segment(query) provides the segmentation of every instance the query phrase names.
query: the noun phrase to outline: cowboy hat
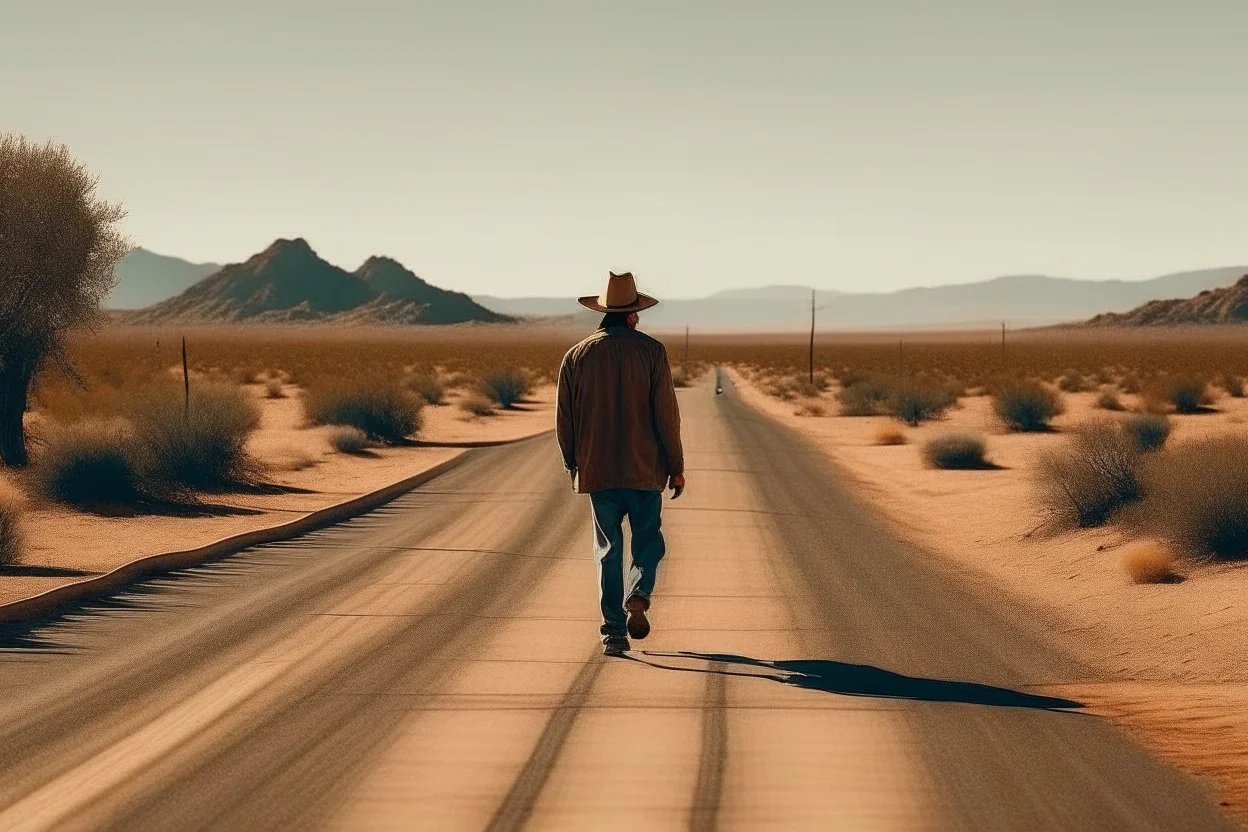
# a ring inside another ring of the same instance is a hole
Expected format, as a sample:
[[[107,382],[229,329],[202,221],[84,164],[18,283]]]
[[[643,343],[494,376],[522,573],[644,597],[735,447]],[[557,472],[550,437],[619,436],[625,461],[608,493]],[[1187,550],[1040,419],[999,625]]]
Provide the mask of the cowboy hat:
[[[634,277],[630,271],[617,275],[609,272],[609,280],[605,292],[598,296],[587,296],[577,299],[581,305],[600,313],[627,313],[638,312],[652,307],[660,303],[656,298],[638,293]]]

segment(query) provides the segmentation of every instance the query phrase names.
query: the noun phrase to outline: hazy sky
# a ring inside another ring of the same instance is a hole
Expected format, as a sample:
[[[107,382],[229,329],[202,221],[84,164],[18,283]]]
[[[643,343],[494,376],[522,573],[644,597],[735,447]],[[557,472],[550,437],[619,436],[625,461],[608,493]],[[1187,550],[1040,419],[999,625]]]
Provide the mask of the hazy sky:
[[[1138,279],[1177,270],[1248,262],[1248,0],[955,0],[564,2],[184,2],[0,0],[0,129],[64,141],[101,176],[102,192],[128,208],[127,231],[137,245],[195,260],[239,261],[279,236],[305,236],[326,259],[351,269],[372,253],[392,255],[435,283],[472,292],[575,295],[595,291],[609,268],[635,270],[645,289],[670,297],[766,283],[805,283],[850,291],[970,281],[1011,272]]]

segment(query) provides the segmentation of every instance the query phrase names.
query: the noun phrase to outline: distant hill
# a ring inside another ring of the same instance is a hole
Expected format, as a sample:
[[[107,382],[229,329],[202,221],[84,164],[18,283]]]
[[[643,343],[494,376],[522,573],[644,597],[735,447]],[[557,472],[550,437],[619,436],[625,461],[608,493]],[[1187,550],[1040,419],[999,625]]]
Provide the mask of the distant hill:
[[[579,307],[574,297],[472,297],[435,288],[389,258],[372,258],[352,274],[319,260],[303,240],[293,240],[307,249],[294,258],[306,264],[291,266],[292,274],[276,279],[279,263],[256,275],[253,261],[272,259],[272,248],[234,269],[222,285],[209,284],[188,293],[188,288],[219,268],[214,264],[195,264],[137,249],[118,266],[119,286],[107,306],[124,310],[159,305],[120,317],[147,320],[174,317],[217,320],[353,320],[401,323],[448,322],[518,318],[586,326],[598,317]],[[1124,313],[1157,298],[1182,298],[1230,284],[1248,271],[1246,265],[1171,274],[1148,280],[1083,280],[1037,275],[1008,276],[980,282],[877,293],[845,293],[821,290],[816,294],[820,329],[945,328],[1009,323],[1013,327],[1085,321],[1099,313]],[[810,287],[788,285],[726,290],[701,299],[671,299],[672,282],[648,287],[642,274],[642,289],[658,295],[663,303],[645,314],[647,326],[755,330],[799,329],[810,325]],[[323,287],[296,277],[323,274]]]
[[[314,322],[364,324],[449,324],[471,322],[502,322],[510,319],[477,305],[466,295],[433,287],[390,258],[372,257],[352,274],[321,259],[304,239],[279,240],[243,263],[225,266],[174,297],[147,308],[120,316],[125,322],[136,324],[195,323],[297,323]]]
[[[118,264],[115,271],[118,283],[104,303],[105,308],[126,310],[143,308],[167,299],[185,290],[198,281],[221,268],[219,264],[211,263],[197,264],[175,257],[158,254],[142,248],[136,248],[126,255]]]
[[[1008,276],[967,284],[914,288],[885,293],[844,293],[821,291],[817,294],[819,328],[953,327],[992,324],[1005,321],[1014,326],[1040,325],[1084,320],[1102,311],[1125,311],[1155,298],[1183,296],[1226,284],[1248,271],[1248,267],[1236,266],[1173,274],[1141,281],[1112,280],[1094,281],[1035,275]],[[662,302],[644,315],[647,325],[674,326],[692,325],[704,328],[781,329],[808,327],[810,318],[810,287],[776,286],[750,290],[730,290],[699,300],[664,299],[662,288],[650,287]],[[508,315],[547,318],[578,314],[575,298],[503,298],[480,296],[474,298],[482,305]]]
[[[1095,316],[1087,324],[1094,326],[1177,326],[1215,324],[1239,324],[1248,323],[1248,274],[1242,274],[1234,284],[1220,288],[1204,290],[1192,298],[1152,300],[1125,313],[1106,313]]]

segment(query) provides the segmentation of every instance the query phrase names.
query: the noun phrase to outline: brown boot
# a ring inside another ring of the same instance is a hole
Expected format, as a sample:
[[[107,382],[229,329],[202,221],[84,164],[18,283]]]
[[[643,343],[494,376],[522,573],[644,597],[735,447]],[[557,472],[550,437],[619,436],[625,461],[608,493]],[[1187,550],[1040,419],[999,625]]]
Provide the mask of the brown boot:
[[[630,637],[636,640],[643,640],[649,634],[651,627],[646,615],[649,605],[649,601],[641,595],[632,595],[625,604],[625,608],[628,613],[627,624],[627,631]]]

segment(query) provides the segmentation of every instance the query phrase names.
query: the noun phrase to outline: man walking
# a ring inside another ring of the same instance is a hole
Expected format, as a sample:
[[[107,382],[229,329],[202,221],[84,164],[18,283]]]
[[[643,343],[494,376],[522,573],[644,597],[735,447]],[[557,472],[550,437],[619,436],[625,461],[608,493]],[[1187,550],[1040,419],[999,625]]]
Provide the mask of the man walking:
[[[599,328],[567,353],[560,369],[557,397],[557,436],[565,467],[577,492],[590,495],[598,565],[604,654],[621,655],[630,648],[628,638],[644,639],[651,629],[647,616],[655,583],[657,567],[666,550],[661,530],[661,506],[664,489],[671,487],[674,500],[684,492],[685,482],[678,406],[666,350],[660,342],[636,330],[638,313],[659,303],[655,298],[638,293],[632,273],[610,274],[604,294],[579,298],[581,305],[605,315]],[[627,516],[632,533],[631,564],[626,595],[624,580],[622,523]]]

